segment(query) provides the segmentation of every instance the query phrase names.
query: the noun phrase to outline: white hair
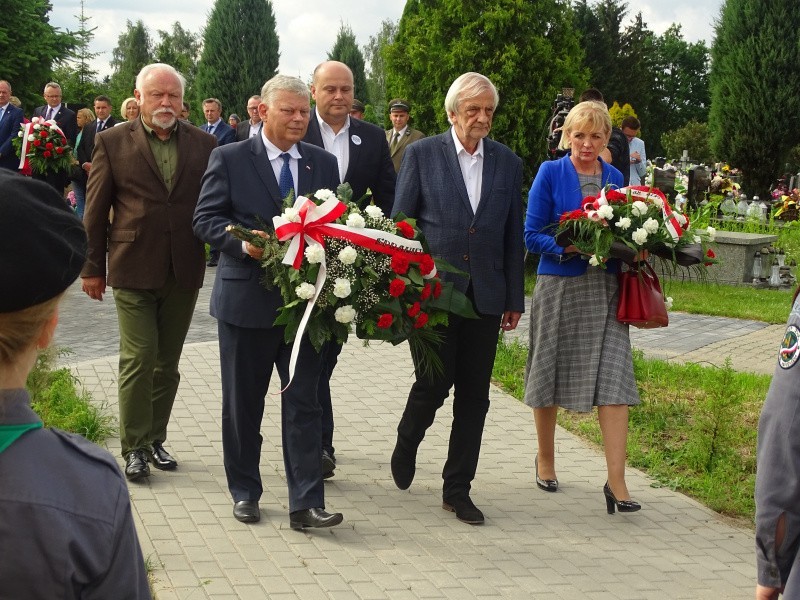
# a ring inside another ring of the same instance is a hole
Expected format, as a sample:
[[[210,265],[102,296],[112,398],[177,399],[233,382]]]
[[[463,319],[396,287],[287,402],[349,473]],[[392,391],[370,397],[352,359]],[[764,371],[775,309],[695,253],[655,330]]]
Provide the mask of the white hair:
[[[457,113],[458,108],[462,101],[478,96],[488,91],[492,93],[494,97],[494,105],[497,106],[499,102],[499,96],[496,88],[492,82],[485,76],[476,72],[467,72],[458,77],[451,85],[446,95],[444,106],[449,122],[451,113]]]
[[[184,96],[186,82],[184,77],[173,66],[163,63],[152,63],[143,67],[137,75],[135,85],[136,89],[141,91],[145,80],[153,71],[164,71],[173,75],[179,80],[181,88],[181,96]]]

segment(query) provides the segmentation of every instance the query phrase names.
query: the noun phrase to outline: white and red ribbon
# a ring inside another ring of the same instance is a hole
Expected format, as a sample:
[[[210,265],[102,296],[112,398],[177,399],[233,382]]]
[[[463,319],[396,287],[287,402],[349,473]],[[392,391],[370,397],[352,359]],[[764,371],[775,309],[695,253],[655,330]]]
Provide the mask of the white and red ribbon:
[[[363,248],[391,255],[400,252],[408,253],[410,262],[419,262],[425,254],[421,243],[392,233],[374,229],[352,227],[335,223],[347,210],[346,205],[337,199],[331,198],[318,205],[311,199],[301,196],[295,200],[293,207],[299,217],[299,221],[291,221],[282,216],[272,217],[276,235],[280,241],[292,240],[282,262],[296,269],[301,267],[304,256],[305,245],[318,245],[325,249],[324,236],[341,239]],[[315,295],[308,301],[293,344],[289,367],[289,381],[283,391],[290,385],[294,375],[300,346],[299,342],[303,335],[312,311],[326,280],[327,272],[324,254],[315,283]],[[435,266],[430,274],[422,276],[428,279],[436,276]]]
[[[654,198],[659,198],[665,227],[673,239],[677,243],[683,234],[684,230],[668,203],[667,199],[661,190],[647,186],[629,186],[615,190],[609,190],[607,198],[606,190],[602,189],[599,196],[592,201],[584,203],[583,208],[589,218],[596,221],[601,219],[596,213],[601,206],[609,204],[609,197],[613,200],[627,200],[629,194],[632,199],[650,203],[654,203]]]

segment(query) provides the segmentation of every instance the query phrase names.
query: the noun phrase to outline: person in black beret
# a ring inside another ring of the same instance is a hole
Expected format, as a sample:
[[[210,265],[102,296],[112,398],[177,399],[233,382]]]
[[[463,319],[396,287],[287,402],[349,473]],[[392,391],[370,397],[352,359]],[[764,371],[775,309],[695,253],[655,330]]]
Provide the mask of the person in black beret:
[[[5,598],[108,598],[138,600],[151,598],[144,563],[133,522],[127,486],[118,465],[107,451],[75,434],[45,428],[32,408],[25,384],[39,351],[50,344],[58,321],[58,306],[65,291],[77,278],[86,259],[87,239],[81,221],[67,208],[59,193],[43,182],[0,170],[0,483],[0,595]]]

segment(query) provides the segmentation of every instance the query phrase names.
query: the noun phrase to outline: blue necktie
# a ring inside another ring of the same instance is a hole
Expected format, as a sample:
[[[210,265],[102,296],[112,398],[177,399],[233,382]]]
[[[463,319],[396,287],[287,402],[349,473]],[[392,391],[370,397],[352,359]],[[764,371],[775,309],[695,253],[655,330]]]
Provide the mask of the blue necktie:
[[[294,185],[292,175],[290,168],[290,162],[291,156],[287,153],[282,153],[280,156],[284,162],[280,172],[279,185],[280,194],[282,198],[286,198],[289,194],[294,189]]]

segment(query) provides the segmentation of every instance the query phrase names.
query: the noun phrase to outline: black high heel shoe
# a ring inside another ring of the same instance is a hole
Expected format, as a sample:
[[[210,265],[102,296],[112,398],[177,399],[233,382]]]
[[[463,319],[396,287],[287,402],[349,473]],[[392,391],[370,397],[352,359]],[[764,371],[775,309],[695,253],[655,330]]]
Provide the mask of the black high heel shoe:
[[[630,500],[619,501],[615,497],[609,486],[608,482],[606,482],[603,489],[606,500],[607,510],[608,514],[614,514],[616,509],[618,509],[620,513],[635,512],[641,510],[641,505],[637,502]]]
[[[549,492],[556,492],[558,488],[558,483],[557,479],[548,480],[540,478],[538,472],[538,454],[535,458],[535,473],[536,483],[538,487],[544,491]]]

